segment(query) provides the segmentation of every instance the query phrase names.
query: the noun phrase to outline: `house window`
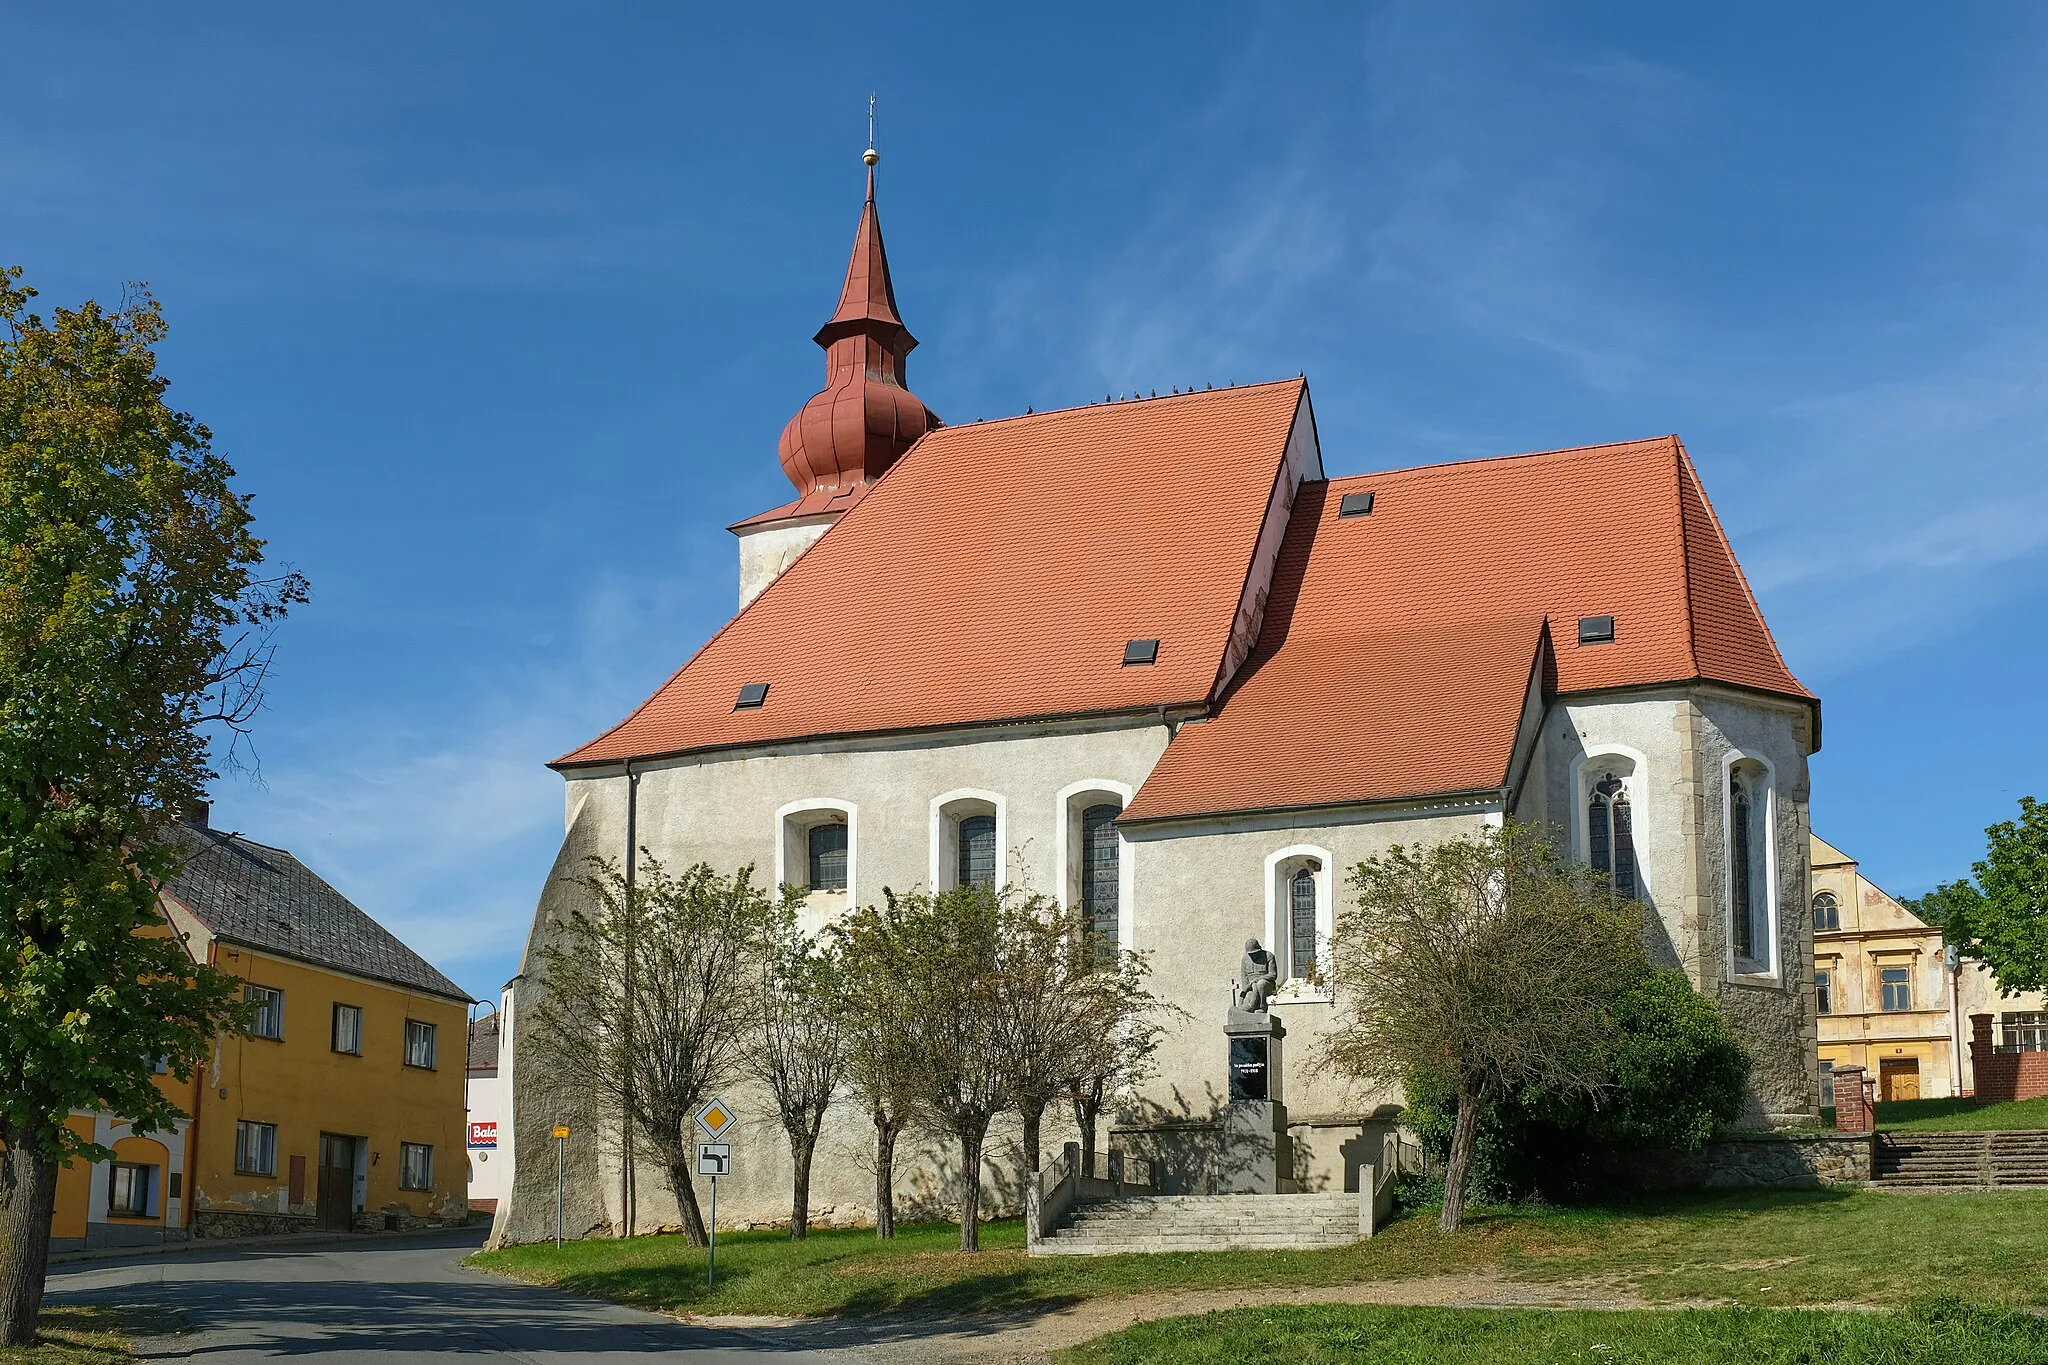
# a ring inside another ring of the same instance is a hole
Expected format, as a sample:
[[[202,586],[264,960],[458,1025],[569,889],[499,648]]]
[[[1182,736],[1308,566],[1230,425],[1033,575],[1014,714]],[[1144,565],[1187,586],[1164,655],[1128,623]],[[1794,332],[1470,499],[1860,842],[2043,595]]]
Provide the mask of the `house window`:
[[[957,885],[994,888],[996,872],[996,821],[994,815],[970,815],[958,821]]]
[[[1120,840],[1115,822],[1122,810],[1117,804],[1103,803],[1087,807],[1081,814],[1080,903],[1088,928],[1095,941],[1098,959],[1113,960],[1120,944]]]
[[[1907,967],[1882,968],[1880,972],[1881,1007],[1884,1012],[1903,1012],[1913,1009],[1911,995],[1910,972]]]
[[[408,1019],[405,1025],[404,1061],[407,1066],[428,1069],[434,1069],[436,1062],[436,1025]]]
[[[2003,1045],[2000,1050],[2010,1052],[2048,1052],[2048,1014],[2040,1013],[2010,1012],[2002,1016]]]
[[[846,824],[834,822],[812,826],[807,833],[809,890],[845,891],[848,885],[847,872],[848,828]]]
[[[116,1163],[110,1168],[109,1216],[134,1218],[149,1217],[153,1212],[152,1195],[156,1167],[142,1164]]]
[[[1834,1062],[1822,1059],[1819,1065],[1820,1105],[1824,1109],[1833,1108],[1835,1104],[1834,1074]]]
[[[401,1142],[400,1187],[407,1190],[425,1191],[431,1190],[433,1182],[433,1158],[432,1147],[428,1145]]]
[[[1824,891],[1814,895],[1812,904],[1814,928],[1816,932],[1838,931],[1840,927],[1838,900],[1832,893]]]
[[[1318,927],[1318,908],[1315,870],[1304,866],[1294,872],[1289,881],[1290,973],[1293,978],[1305,979],[1314,977],[1317,966],[1316,942]]]
[[[252,985],[245,985],[245,1002],[255,1006],[248,1029],[248,1036],[277,1040],[281,1040],[283,1025],[283,991]]]
[[[1747,973],[1765,973],[1773,970],[1775,908],[1771,884],[1772,863],[1770,853],[1771,794],[1768,768],[1754,760],[1742,759],[1730,765],[1727,780],[1729,929],[1736,971]]]
[[[236,1174],[267,1176],[274,1177],[276,1173],[276,1128],[274,1124],[247,1121],[239,1121],[237,1125],[235,1156]]]
[[[332,1048],[334,1052],[360,1056],[362,1039],[362,1011],[360,1007],[336,1002],[333,1008],[332,1035]]]
[[[1830,971],[1816,971],[1815,978],[1817,1005],[1817,1014],[1826,1015],[1832,1013],[1832,980]]]
[[[1595,870],[1609,876],[1615,893],[1631,900],[1639,895],[1637,860],[1632,823],[1632,811],[1622,779],[1610,772],[1595,783],[1587,802],[1589,861]]]

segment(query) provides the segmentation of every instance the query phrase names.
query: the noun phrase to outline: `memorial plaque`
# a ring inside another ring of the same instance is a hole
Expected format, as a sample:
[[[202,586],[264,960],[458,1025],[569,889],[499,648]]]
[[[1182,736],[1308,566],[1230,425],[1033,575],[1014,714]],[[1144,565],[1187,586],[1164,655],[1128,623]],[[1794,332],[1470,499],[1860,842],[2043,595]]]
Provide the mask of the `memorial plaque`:
[[[1266,1101],[1269,1097],[1269,1038],[1234,1036],[1229,1039],[1229,1100]]]

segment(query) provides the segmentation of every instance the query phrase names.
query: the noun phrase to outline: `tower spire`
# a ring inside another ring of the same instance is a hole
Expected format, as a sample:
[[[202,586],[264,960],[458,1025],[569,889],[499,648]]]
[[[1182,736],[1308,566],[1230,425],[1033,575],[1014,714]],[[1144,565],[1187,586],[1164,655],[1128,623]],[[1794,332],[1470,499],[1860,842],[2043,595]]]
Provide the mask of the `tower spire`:
[[[869,104],[869,145],[861,157],[867,168],[867,191],[837,308],[813,338],[827,353],[827,384],[788,422],[780,442],[781,463],[800,495],[872,482],[939,420],[906,388],[906,355],[919,344],[900,318],[882,235],[875,195],[874,96]]]

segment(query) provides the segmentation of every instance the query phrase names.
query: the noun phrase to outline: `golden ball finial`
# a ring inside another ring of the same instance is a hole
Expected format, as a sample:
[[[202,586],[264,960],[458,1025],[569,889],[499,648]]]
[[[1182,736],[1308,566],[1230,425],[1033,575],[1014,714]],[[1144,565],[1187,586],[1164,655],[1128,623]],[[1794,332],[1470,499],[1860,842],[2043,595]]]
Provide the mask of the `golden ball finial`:
[[[874,147],[870,146],[863,152],[862,159],[865,165],[872,167],[876,165],[880,158],[879,153]]]

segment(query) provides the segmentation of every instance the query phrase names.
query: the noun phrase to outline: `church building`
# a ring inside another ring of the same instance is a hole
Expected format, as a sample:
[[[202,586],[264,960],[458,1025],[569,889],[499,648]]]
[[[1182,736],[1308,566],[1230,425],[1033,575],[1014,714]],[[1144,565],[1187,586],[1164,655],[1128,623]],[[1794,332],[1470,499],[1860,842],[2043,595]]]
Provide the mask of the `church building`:
[[[1281,979],[1270,1008],[1288,1031],[1281,1076],[1301,1187],[1345,1189],[1347,1150],[1384,1139],[1396,1094],[1374,1093],[1321,1067],[1316,1046],[1338,1011],[1323,968],[1351,867],[1369,855],[1517,820],[1546,823],[1648,908],[1651,955],[1718,1002],[1755,1057],[1747,1124],[1812,1120],[1818,1101],[1806,759],[1820,744],[1820,705],[1783,661],[1683,444],[1675,435],[1333,477],[1319,442],[1309,380],[1299,377],[947,426],[912,389],[905,365],[916,343],[899,310],[878,218],[870,152],[868,190],[841,295],[814,341],[826,352],[826,384],[789,419],[778,449],[793,499],[739,523],[740,611],[634,711],[552,765],[565,780],[565,843],[538,905],[525,971],[507,991],[502,1061],[514,1089],[515,1192],[500,1212],[501,1239],[551,1235],[555,1189],[550,1078],[524,1071],[516,1037],[549,921],[570,909],[585,857],[645,846],[672,866],[697,861],[804,888],[811,927],[896,888],[1015,884],[1049,892],[1150,961],[1154,990],[1179,1007],[1152,1080],[1098,1137],[1105,1149],[1159,1126],[1213,1123],[1229,1092],[1223,1026],[1247,938],[1273,950]],[[622,1173],[616,1116],[566,1151],[570,1233],[622,1222],[629,1199],[638,1230],[679,1221],[657,1171]],[[790,1159],[770,1102],[732,1094],[744,1122],[718,1202],[721,1225],[787,1218]],[[872,1213],[866,1117],[847,1103],[830,1119],[813,1176],[814,1220],[858,1223]],[[898,1156],[905,1208],[944,1201],[946,1146]],[[1016,1165],[993,1134],[986,1180],[997,1203],[1015,1204]],[[1357,468],[1362,452],[1330,450],[1328,464]]]

